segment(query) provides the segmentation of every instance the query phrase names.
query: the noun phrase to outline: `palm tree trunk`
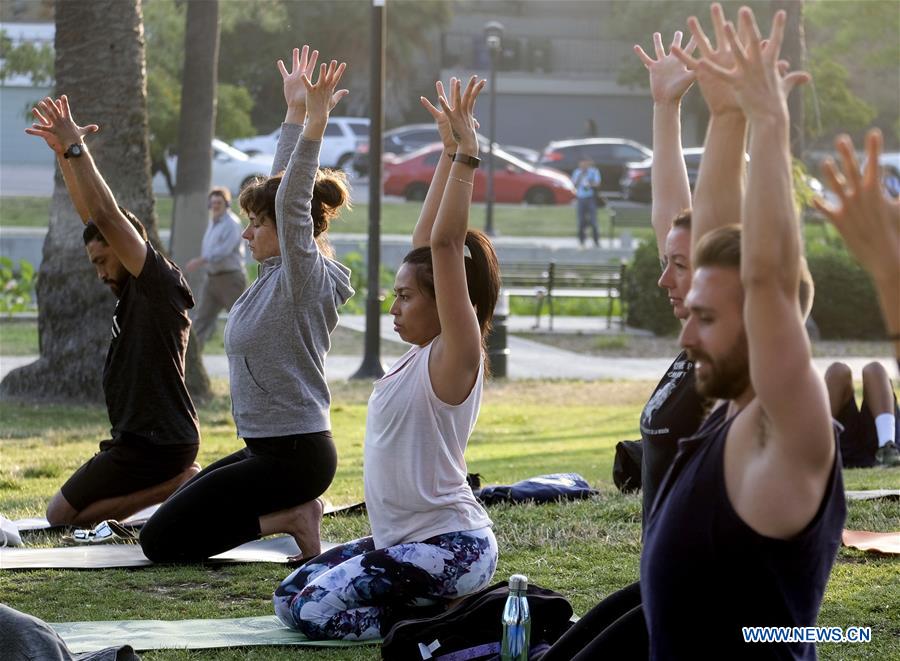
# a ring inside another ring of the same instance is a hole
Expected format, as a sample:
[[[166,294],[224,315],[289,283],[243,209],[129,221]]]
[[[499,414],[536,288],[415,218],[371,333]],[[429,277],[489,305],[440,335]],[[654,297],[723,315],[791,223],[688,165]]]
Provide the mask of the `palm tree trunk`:
[[[100,0],[77,2],[57,0],[55,7],[56,94],[68,94],[77,121],[82,124],[98,123],[102,132],[89,139],[96,163],[120,204],[130,209],[145,224],[152,243],[158,248],[159,242],[150,175],[143,24],[140,1]],[[40,360],[9,373],[0,386],[0,394],[7,397],[84,401],[103,401],[101,381],[115,300],[97,279],[81,241],[82,223],[69,199],[60,174],[56,173],[50,218],[37,285]],[[203,370],[198,356],[192,362]]]

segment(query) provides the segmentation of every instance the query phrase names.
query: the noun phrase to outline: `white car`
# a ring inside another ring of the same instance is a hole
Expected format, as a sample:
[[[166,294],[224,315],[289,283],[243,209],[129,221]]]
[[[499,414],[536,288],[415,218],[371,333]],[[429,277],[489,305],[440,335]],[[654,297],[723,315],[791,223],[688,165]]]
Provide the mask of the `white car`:
[[[353,117],[330,117],[324,135],[320,152],[320,164],[324,167],[344,169],[349,165],[354,156],[358,140],[368,140],[369,132],[369,119]],[[268,134],[234,141],[235,147],[243,150],[248,154],[267,154],[274,155],[281,127]]]
[[[235,199],[246,185],[257,177],[266,177],[270,174],[273,162],[273,156],[259,155],[251,156],[218,139],[212,139],[212,152],[211,187],[220,186],[228,187]],[[153,192],[158,195],[167,195],[171,194],[162,172],[157,172],[153,179]],[[177,170],[177,156],[167,154],[166,160],[171,175],[173,186],[176,182]]]

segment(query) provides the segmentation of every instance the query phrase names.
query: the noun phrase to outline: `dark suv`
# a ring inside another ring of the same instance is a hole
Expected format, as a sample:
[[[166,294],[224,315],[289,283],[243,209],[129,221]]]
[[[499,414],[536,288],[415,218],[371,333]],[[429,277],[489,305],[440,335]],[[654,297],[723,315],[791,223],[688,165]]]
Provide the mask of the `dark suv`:
[[[578,166],[579,161],[586,157],[591,159],[599,170],[602,178],[601,191],[616,193],[621,192],[620,183],[626,164],[644,160],[652,157],[652,151],[647,147],[631,140],[612,138],[586,138],[551,142],[544,150],[540,160],[540,165],[561,170],[570,176]]]

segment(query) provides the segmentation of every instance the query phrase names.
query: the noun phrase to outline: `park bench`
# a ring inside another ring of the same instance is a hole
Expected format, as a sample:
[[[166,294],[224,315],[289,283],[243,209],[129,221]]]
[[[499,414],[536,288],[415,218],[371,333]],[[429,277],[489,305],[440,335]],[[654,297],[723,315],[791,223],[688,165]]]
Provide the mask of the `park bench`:
[[[549,309],[549,327],[552,332],[554,315],[553,298],[558,297],[589,298],[608,298],[607,327],[612,325],[613,299],[619,298],[620,305],[624,305],[623,291],[626,266],[624,262],[613,262],[601,264],[578,264],[540,261],[542,262],[502,262],[501,267],[502,288],[509,296],[530,296],[536,299],[536,316],[534,328],[538,328],[545,300]],[[624,310],[619,324],[624,327]]]
[[[615,238],[617,229],[630,228],[646,229],[651,228],[648,210],[647,215],[630,213],[626,210],[625,212],[618,212],[610,206],[608,210],[610,231],[609,238],[611,240]]]

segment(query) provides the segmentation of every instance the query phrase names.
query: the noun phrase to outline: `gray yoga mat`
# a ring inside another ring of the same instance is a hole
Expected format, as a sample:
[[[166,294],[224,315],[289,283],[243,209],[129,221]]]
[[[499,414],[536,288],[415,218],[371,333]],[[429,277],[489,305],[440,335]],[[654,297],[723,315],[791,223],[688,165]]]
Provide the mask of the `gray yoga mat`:
[[[32,517],[13,521],[13,523],[20,532],[29,532],[71,528],[76,526],[51,526],[45,517]],[[365,504],[361,502],[348,505],[335,506],[327,503],[323,515],[330,516],[361,513],[365,513]],[[122,524],[131,527],[140,527],[154,514],[161,504],[154,504],[121,521]]]
[[[49,568],[72,569],[95,569],[149,566],[153,564],[143,553],[138,544],[106,544],[106,545],[45,548],[0,548],[0,569],[30,569]],[[286,563],[287,557],[300,553],[295,541],[291,536],[277,536],[249,542],[211,558],[208,563],[242,563],[259,562]],[[322,551],[333,548],[336,544],[322,541]]]
[[[891,499],[900,499],[900,489],[879,489],[881,490],[846,491],[846,498],[850,500]]]
[[[98,650],[109,646],[130,645],[137,651],[164,649],[203,649],[244,646],[279,645],[330,647],[344,647],[379,644],[381,640],[360,642],[354,641],[312,641],[299,632],[286,627],[274,616],[201,620],[150,620],[96,621],[49,624],[63,639],[72,652],[80,653]]]

